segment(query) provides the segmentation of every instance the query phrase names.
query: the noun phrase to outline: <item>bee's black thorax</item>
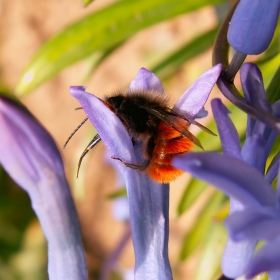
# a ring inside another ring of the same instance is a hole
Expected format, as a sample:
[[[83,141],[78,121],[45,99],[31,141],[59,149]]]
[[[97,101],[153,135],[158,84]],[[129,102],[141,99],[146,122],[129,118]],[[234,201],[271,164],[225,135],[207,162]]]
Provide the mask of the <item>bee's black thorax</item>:
[[[163,107],[153,100],[147,100],[147,96],[136,95],[134,94],[130,96],[117,95],[107,98],[106,102],[107,101],[111,109],[120,119],[124,125],[131,134],[147,134],[151,135],[156,134],[158,126],[161,120],[156,117],[145,110],[145,106],[156,109],[160,108],[162,111]]]

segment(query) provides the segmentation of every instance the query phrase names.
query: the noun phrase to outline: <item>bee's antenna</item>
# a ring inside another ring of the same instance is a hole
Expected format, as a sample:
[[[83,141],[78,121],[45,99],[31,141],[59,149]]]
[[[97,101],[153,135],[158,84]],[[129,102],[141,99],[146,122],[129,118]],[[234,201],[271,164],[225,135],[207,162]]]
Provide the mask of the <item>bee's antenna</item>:
[[[71,134],[66,141],[63,147],[64,150],[66,146],[71,139],[74,135],[80,128],[88,119],[88,117],[86,117],[77,127]]]
[[[82,161],[85,156],[94,146],[98,144],[101,140],[100,136],[97,133],[87,146],[80,157],[78,164],[77,175],[76,173],[76,178],[78,178],[78,176],[80,168]]]

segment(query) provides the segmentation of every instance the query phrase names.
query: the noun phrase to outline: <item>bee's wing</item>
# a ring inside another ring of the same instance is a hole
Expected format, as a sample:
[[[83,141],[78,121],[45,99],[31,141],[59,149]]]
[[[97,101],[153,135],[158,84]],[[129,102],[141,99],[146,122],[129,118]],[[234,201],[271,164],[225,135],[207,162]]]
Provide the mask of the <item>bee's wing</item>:
[[[185,136],[190,140],[196,145],[203,149],[203,148],[199,140],[185,127],[176,121],[176,118],[181,118],[182,119],[186,120],[186,119],[179,115],[170,114],[164,111],[158,110],[151,108],[147,107],[143,107],[146,111],[155,116],[166,123],[179,132]],[[177,117],[175,118],[172,117]]]
[[[201,124],[190,117],[185,116],[180,114],[173,110],[172,110],[168,113],[171,115],[176,117],[181,118],[185,120],[191,124],[195,125],[201,129],[202,130],[212,135],[216,136],[218,136],[209,129]]]

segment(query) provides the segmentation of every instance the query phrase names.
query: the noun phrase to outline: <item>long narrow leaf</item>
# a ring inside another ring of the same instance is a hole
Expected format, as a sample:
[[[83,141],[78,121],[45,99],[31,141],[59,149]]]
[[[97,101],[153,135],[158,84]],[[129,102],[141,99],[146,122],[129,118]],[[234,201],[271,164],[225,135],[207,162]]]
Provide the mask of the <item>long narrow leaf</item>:
[[[127,0],[123,0],[90,15],[75,23],[64,30],[44,45],[35,56],[27,68],[18,84],[16,92],[20,95],[25,94],[29,92],[61,71],[61,70],[77,61],[90,55],[96,50],[107,49],[143,29],[160,22],[174,17],[200,8],[204,6],[216,4],[223,0],[202,0],[192,1],[170,0],[141,0],[135,1]]]
[[[186,235],[180,255],[180,259],[183,260],[187,258],[200,244],[206,240],[208,236],[208,232],[214,219],[214,215],[216,211],[220,208],[225,198],[224,194],[217,191],[216,190],[209,199],[206,206],[203,208],[199,214],[199,218],[196,221],[196,223],[189,233]]]
[[[188,185],[186,187],[177,208],[177,212],[178,216],[182,215],[186,211],[187,211],[207,187],[206,183],[196,179],[197,178],[192,178]],[[230,115],[233,120],[236,127],[240,135],[241,140],[244,137],[246,129],[246,115],[238,108],[231,104],[228,107],[232,113]],[[210,136],[204,132],[200,132],[198,137],[202,144],[204,149],[207,151],[214,151],[221,152],[220,140],[218,136],[214,137],[215,136]],[[217,131],[216,126],[214,119],[212,119],[210,123],[206,126],[215,133]]]
[[[170,76],[176,72],[184,63],[190,59],[193,59],[196,55],[200,54],[205,51],[212,46],[218,29],[217,26],[209,31],[193,39],[193,40],[182,47],[157,65],[153,67],[151,71],[155,73],[159,78],[164,79]]]
[[[280,68],[279,66],[273,77],[267,89],[267,97],[270,103],[273,103],[280,99]]]
[[[203,182],[200,181],[195,178],[192,178],[185,189],[178,205],[177,210],[177,215],[179,216],[183,214],[186,210],[190,208],[193,204],[203,192],[203,191],[207,189],[207,183]]]
[[[221,274],[221,270],[220,266],[221,260],[222,255],[226,241],[226,231],[221,224],[213,224],[208,231],[208,237],[203,245],[202,253],[200,258],[199,265],[197,266],[195,275],[193,280],[201,280],[199,279],[208,280],[217,279],[218,275]]]

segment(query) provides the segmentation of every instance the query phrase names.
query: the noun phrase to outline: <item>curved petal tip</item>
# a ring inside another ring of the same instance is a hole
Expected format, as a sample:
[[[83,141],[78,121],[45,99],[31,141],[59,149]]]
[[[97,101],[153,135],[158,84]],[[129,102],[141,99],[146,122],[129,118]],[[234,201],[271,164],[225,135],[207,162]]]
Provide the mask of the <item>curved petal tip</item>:
[[[75,96],[75,94],[79,91],[84,91],[86,90],[86,86],[70,86],[69,89],[70,94],[73,96]]]
[[[160,92],[164,93],[164,89],[160,81],[156,75],[145,68],[141,67],[136,76],[131,82],[129,88],[130,91],[141,90],[147,90]]]
[[[195,117],[200,111],[206,102],[212,90],[220,75],[222,71],[222,64],[218,64],[213,67],[201,75],[185,92],[176,103],[175,106],[176,109],[186,113],[191,117]]]

